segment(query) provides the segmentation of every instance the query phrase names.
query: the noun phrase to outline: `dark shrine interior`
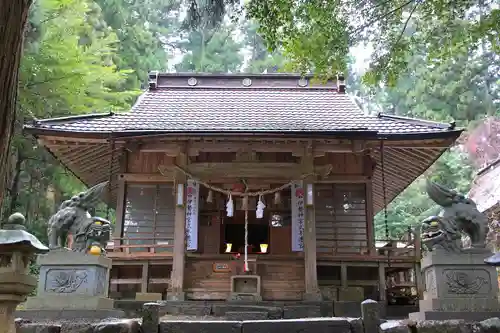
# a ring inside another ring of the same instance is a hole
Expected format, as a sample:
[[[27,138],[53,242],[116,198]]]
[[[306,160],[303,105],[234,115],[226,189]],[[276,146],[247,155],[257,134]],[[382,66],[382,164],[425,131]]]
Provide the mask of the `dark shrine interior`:
[[[222,254],[226,252],[226,244],[231,242],[232,246],[231,253],[237,253],[235,252],[244,253],[245,235],[245,222],[244,211],[237,210],[235,213],[233,218],[225,218],[224,222],[221,226],[221,238],[223,241],[220,249]],[[269,222],[269,214],[264,214],[264,219],[256,219],[254,210],[249,212],[248,231],[248,253],[260,253],[260,244],[269,244],[270,237]]]

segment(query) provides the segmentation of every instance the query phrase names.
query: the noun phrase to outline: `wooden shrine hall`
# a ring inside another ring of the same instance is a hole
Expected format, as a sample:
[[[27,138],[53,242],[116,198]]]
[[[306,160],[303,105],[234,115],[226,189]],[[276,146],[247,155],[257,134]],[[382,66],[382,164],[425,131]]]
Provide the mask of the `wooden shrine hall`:
[[[365,115],[346,93],[343,78],[318,84],[309,77],[287,74],[225,74],[165,73],[152,72],[149,76],[149,89],[140,96],[130,112],[86,115],[34,121],[25,128],[63,164],[88,186],[109,180],[111,184],[104,200],[116,210],[114,236],[108,247],[108,255],[113,261],[110,288],[115,298],[210,300],[248,299],[263,300],[333,300],[358,301],[367,297],[386,301],[387,277],[397,271],[419,271],[420,247],[418,236],[408,237],[403,241],[374,234],[374,215],[383,209],[450,146],[462,132],[451,125],[384,114]],[[415,274],[413,281],[420,291],[422,282],[420,274]]]

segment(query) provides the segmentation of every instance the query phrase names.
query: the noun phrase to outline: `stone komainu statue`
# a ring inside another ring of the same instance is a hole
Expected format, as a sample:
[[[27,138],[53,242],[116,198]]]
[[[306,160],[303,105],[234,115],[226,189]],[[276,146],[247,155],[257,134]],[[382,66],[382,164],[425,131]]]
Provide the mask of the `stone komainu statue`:
[[[486,239],[488,231],[488,220],[485,214],[479,212],[474,202],[463,195],[442,186],[427,179],[427,193],[432,200],[443,208],[440,216],[432,216],[424,220],[421,227],[421,236],[422,244],[430,251],[441,249],[452,252],[460,252],[464,249],[461,240],[463,234],[469,235],[471,242],[471,248],[484,249],[486,245]]]
[[[90,216],[89,210],[97,205],[99,198],[108,182],[104,182],[94,186],[86,191],[74,196],[70,199],[63,202],[57,212],[49,219],[48,226],[49,249],[54,249],[61,248],[65,246],[74,251],[85,252],[93,245],[97,243],[104,249],[106,244],[110,237],[110,232],[111,226],[109,221],[99,218]],[[66,245],[66,239],[69,239]]]

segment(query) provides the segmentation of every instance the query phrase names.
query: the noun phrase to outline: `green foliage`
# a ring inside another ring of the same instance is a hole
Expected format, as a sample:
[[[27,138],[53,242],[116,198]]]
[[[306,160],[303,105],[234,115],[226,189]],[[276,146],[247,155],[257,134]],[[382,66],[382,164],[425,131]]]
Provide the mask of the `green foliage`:
[[[165,37],[173,32],[173,28],[178,26],[177,19],[180,2],[173,0],[150,0],[144,1],[134,0],[130,1],[118,0],[95,0],[95,5],[102,13],[102,19],[116,34],[119,41],[116,51],[113,55],[113,60],[119,69],[133,69],[136,75],[130,75],[124,88],[139,88],[146,80],[148,72],[154,70],[164,71],[167,67],[167,54],[165,50]]]
[[[243,59],[240,51],[243,45],[234,38],[234,27],[224,25],[214,29],[201,29],[190,32],[186,39],[182,40],[178,43],[178,47],[182,49],[186,52],[181,62],[175,66],[177,72],[204,72],[219,73],[236,72],[240,69]]]
[[[266,72],[269,73],[281,71],[285,68],[286,63],[285,58],[279,50],[270,53],[267,48],[263,39],[258,32],[258,26],[254,21],[249,21],[244,24],[242,28],[244,32],[244,45],[250,50],[251,54],[248,65],[243,71],[250,73],[262,73]]]
[[[425,189],[425,177],[420,177],[396,198],[387,208],[387,225],[389,233],[389,239],[397,239],[403,236],[408,227],[416,227],[424,219],[432,215],[437,215],[440,209],[428,196]],[[465,154],[456,150],[452,150],[445,153],[431,168],[427,173],[430,179],[439,183],[449,188],[454,189],[461,193],[467,193],[470,188],[474,170],[467,158]],[[377,239],[387,239],[386,234],[386,223],[385,210],[375,216],[375,231]]]
[[[380,110],[398,115],[447,122],[455,120],[457,124],[469,129],[487,116],[500,113],[500,98],[497,81],[498,65],[494,64],[495,55],[491,52],[462,52],[449,59],[429,66],[426,61],[426,47],[415,45],[409,50],[412,56],[408,58],[406,69],[400,75],[394,87],[378,87],[368,92],[358,84],[354,84],[352,88],[360,95],[365,95],[367,101],[378,106]],[[469,191],[475,171],[467,155],[456,147],[441,156],[424,176],[420,177],[391,203],[387,209],[387,223],[390,237],[400,237],[408,226],[415,226],[425,218],[438,213],[440,208],[427,197],[425,190],[425,176],[430,178],[449,188],[465,194]],[[383,210],[375,218],[377,238],[385,238],[385,215]]]
[[[411,0],[397,0],[391,1],[379,0],[357,1],[350,0],[302,1],[278,0],[250,0],[246,7],[249,18],[256,19],[260,26],[260,32],[272,51],[282,46],[286,56],[290,58],[294,69],[303,72],[313,71],[321,76],[332,76],[347,69],[349,47],[363,43],[370,43],[375,50],[371,63],[371,69],[364,76],[364,82],[371,85],[381,81],[394,86],[400,74],[406,67],[411,46],[416,44],[425,45],[428,49],[425,57],[426,63],[443,63],[465,49],[472,51],[476,50],[480,44],[487,44],[491,50],[498,52],[500,24],[499,16],[500,9],[492,7],[494,0],[472,1],[458,1],[438,0],[427,1]]]
[[[119,70],[112,60],[116,50],[117,38],[113,31],[98,22],[103,22],[93,2],[85,0],[41,0],[32,8],[27,40],[20,70],[18,121],[15,135],[12,142],[12,171],[8,186],[9,192],[2,211],[3,219],[13,212],[18,211],[26,216],[28,229],[42,241],[46,241],[46,222],[61,201],[81,191],[85,188],[81,182],[61,167],[32,137],[23,135],[21,125],[31,119],[64,116],[99,111],[128,109],[140,91],[123,89],[124,84],[133,72],[129,70]]]

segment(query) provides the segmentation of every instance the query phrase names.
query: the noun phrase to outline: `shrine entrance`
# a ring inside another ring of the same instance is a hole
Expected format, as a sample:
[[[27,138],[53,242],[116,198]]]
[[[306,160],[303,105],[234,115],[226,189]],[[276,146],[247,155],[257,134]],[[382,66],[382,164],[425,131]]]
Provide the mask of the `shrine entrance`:
[[[233,217],[226,217],[223,224],[221,224],[221,240],[222,240],[220,248],[221,253],[244,253],[245,241],[245,215],[243,210],[237,210]],[[254,214],[249,214],[247,227],[248,231],[248,253],[262,254],[269,253],[270,249],[270,235],[269,214],[265,213],[263,219],[257,219]]]

